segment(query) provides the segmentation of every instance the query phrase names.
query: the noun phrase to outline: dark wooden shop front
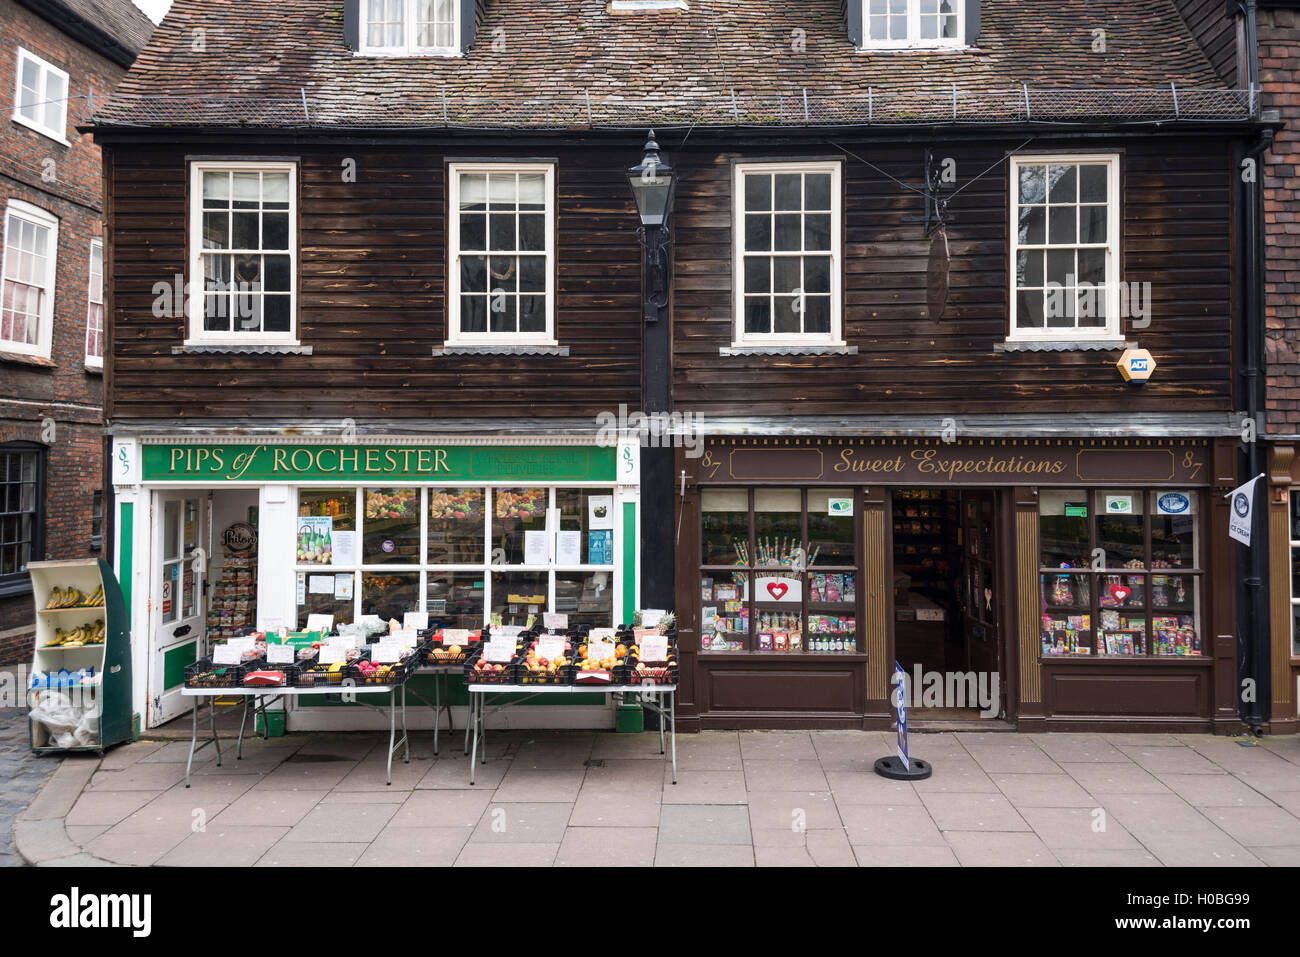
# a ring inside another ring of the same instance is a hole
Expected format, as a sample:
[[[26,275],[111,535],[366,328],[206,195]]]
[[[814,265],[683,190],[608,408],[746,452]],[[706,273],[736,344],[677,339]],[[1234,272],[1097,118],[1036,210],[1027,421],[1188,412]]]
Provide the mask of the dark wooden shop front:
[[[895,660],[912,676],[965,674],[988,685],[989,699],[955,709],[947,698],[917,711],[914,717],[1005,718],[1021,729],[1212,730],[1236,721],[1232,575],[1223,489],[1233,487],[1232,442],[1223,440],[872,439],[846,438],[711,439],[700,458],[677,457],[685,479],[676,582],[683,654],[681,716],[685,728],[889,728],[892,717],[889,697]]]

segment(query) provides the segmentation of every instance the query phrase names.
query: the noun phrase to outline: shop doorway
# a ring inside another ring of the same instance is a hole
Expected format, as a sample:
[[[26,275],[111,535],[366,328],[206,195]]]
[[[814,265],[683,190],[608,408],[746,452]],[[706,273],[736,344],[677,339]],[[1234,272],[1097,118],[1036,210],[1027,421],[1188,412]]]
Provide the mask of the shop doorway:
[[[167,491],[155,493],[152,509],[153,526],[150,629],[151,639],[148,726],[154,727],[181,714],[188,706],[182,695],[185,668],[197,659],[205,634],[203,587],[207,556],[203,546],[207,539],[209,498],[206,492]]]
[[[918,717],[958,720],[1001,717],[1004,713],[1005,691],[1002,656],[1001,592],[996,492],[985,489],[896,488],[892,495],[894,629],[894,658],[907,673],[913,708],[925,709]]]

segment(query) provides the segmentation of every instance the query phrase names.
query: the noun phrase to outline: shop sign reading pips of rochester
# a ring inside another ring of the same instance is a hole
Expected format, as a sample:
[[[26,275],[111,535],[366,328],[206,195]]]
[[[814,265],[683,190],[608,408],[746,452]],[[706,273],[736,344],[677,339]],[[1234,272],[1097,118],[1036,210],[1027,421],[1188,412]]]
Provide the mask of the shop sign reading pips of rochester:
[[[1017,443],[1011,440],[974,441],[968,444],[915,441],[846,442],[747,444],[711,443],[700,460],[700,482],[785,482],[818,484],[1020,486],[1157,484],[1210,485],[1210,449],[1205,444],[1139,440],[1103,442]]]
[[[616,478],[616,449],[602,447],[454,446],[351,444],[268,443],[264,444],[160,444],[142,446],[143,481],[193,481],[214,482],[401,481],[430,482],[489,481],[578,481],[611,482]]]

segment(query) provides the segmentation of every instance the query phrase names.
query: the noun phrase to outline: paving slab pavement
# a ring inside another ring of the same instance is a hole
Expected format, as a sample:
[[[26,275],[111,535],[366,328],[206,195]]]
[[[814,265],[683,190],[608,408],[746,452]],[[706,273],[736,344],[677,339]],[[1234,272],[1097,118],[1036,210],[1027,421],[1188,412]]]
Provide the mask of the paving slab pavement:
[[[877,732],[707,732],[679,737],[677,785],[654,733],[518,732],[497,734],[471,788],[466,756],[452,746],[436,757],[416,739],[410,764],[395,761],[392,786],[384,784],[383,733],[303,734],[246,742],[243,761],[225,747],[221,766],[201,751],[190,790],[182,780],[189,745],[159,740],[120,746],[100,758],[32,759],[27,752],[25,722],[0,723],[0,764],[25,778],[20,788],[0,789],[0,837],[0,866],[24,862],[44,865],[427,866],[1295,866],[1300,863],[1300,737],[1272,738],[1251,749],[1208,735],[916,733],[911,750],[934,764],[934,777],[918,783],[888,781],[870,771],[873,759],[892,752],[893,738]]]

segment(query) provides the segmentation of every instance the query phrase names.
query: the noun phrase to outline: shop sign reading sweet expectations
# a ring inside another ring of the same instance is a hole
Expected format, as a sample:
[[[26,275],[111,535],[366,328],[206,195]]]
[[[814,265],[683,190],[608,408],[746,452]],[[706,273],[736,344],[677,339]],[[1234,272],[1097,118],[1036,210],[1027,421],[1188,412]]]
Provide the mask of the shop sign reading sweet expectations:
[[[870,443],[776,444],[760,447],[718,444],[706,449],[700,461],[700,482],[797,482],[818,484],[1024,486],[1133,484],[1138,483],[1198,485],[1209,484],[1209,450],[1204,445],[1143,443],[1123,444],[1077,443],[1018,444],[1013,441],[963,444],[922,444],[886,441]]]
[[[599,447],[498,447],[340,444],[270,443],[257,445],[218,445],[214,444],[144,445],[142,453],[142,470],[144,481],[283,481],[360,480],[381,479],[385,481],[615,481],[615,449]]]

